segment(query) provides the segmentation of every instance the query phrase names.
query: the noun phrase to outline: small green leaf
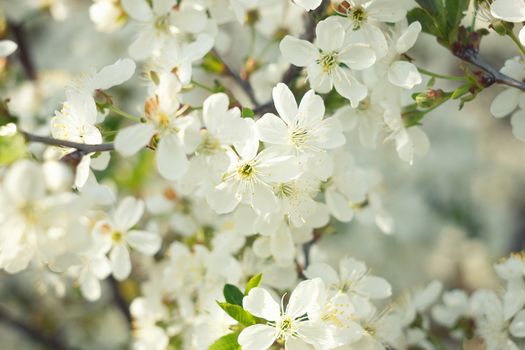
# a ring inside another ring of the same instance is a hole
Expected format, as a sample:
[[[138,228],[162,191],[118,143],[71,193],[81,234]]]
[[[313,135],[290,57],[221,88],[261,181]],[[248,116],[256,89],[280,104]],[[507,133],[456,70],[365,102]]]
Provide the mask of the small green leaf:
[[[442,0],[415,0],[417,4],[427,12],[434,17],[439,19],[444,18],[445,13],[444,12],[444,8]]]
[[[19,159],[23,158],[27,152],[27,148],[24,137],[20,133],[16,133],[11,135],[0,136],[0,165],[7,165],[12,163]]]
[[[259,286],[261,282],[262,278],[262,273],[259,273],[251,278],[248,282],[245,290],[244,295],[248,295],[249,291],[254,288]]]
[[[458,28],[464,16],[465,11],[467,11],[469,6],[470,0],[445,0],[445,13],[447,21],[448,32]]]
[[[421,8],[415,8],[408,12],[407,17],[409,23],[413,23],[413,22],[417,21],[421,24],[423,32],[434,36],[439,37],[440,35],[439,29],[435,19],[431,15]]]
[[[255,114],[253,110],[249,108],[245,107],[243,107],[242,110],[242,118],[249,118],[253,119]]]
[[[230,284],[226,284],[223,289],[223,292],[226,302],[233,304],[238,305],[242,307],[242,301],[244,297],[244,295],[239,288],[235,286]]]
[[[469,83],[467,84],[465,84],[456,89],[452,94],[451,99],[457,99],[466,94],[470,90],[472,85]]]
[[[240,333],[240,332],[241,331],[228,334],[220,338],[213,343],[208,349],[209,350],[241,350],[241,348],[239,344],[238,343],[238,337]]]
[[[241,306],[224,302],[217,302],[220,307],[231,317],[237,321],[241,324],[245,326],[249,326],[253,325],[257,323],[257,321],[254,316],[253,316],[248,312],[244,310]]]

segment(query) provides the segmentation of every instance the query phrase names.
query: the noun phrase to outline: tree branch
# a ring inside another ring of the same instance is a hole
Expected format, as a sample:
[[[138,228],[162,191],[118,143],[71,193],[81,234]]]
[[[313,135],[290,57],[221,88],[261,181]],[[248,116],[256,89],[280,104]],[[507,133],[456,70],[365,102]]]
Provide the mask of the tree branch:
[[[236,72],[230,67],[215,49],[211,52],[223,63],[225,69],[225,73],[233,79],[243,90],[247,95],[254,106],[254,108],[258,108],[260,104],[259,103],[256,98],[252,87],[250,83],[246,80],[245,80]]]
[[[33,80],[37,80],[37,73],[32,59],[30,53],[27,43],[24,26],[23,23],[17,24],[13,23],[9,23],[9,27],[11,31],[18,46],[18,56],[21,64],[28,79]]]
[[[15,318],[6,310],[2,307],[0,307],[0,323],[3,323],[12,328],[26,335],[36,343],[40,344],[47,349],[58,350],[70,350],[73,348],[70,348],[61,341],[57,335],[51,336],[43,334],[40,330],[29,325],[22,321]]]
[[[93,145],[80,143],[57,139],[50,137],[40,136],[29,133],[23,131],[19,131],[26,139],[27,141],[32,142],[41,143],[54,146],[60,146],[72,148],[76,149],[84,154],[96,153],[97,152],[111,151],[115,149],[113,143],[107,143],[97,144]]]
[[[466,50],[455,51],[453,50],[454,55],[464,61],[467,62],[480,69],[487,74],[487,80],[484,84],[484,86],[489,86],[495,83],[503,84],[512,87],[525,91],[525,83],[517,80],[506,75],[502,73],[496,69],[488,63],[473,49],[464,49]]]
[[[121,312],[126,319],[129,325],[133,324],[132,323],[132,317],[130,312],[128,303],[126,301],[123,297],[120,291],[119,283],[111,275],[108,279],[112,291],[113,297],[113,299],[116,306]]]

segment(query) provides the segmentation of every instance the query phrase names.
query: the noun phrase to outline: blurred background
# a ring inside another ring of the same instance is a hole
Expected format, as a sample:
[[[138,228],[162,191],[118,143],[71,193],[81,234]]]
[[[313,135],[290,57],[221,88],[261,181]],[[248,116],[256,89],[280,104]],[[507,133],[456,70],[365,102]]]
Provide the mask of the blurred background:
[[[430,153],[410,166],[400,161],[391,144],[381,145],[373,151],[362,148],[357,139],[350,139],[348,146],[360,166],[375,169],[381,174],[382,182],[378,189],[384,201],[383,205],[393,218],[395,228],[391,234],[384,234],[363,214],[348,224],[338,224],[333,233],[323,238],[312,250],[312,261],[328,261],[335,265],[342,256],[350,255],[366,261],[376,275],[383,276],[393,283],[395,293],[439,279],[449,288],[461,287],[467,290],[496,286],[497,280],[492,269],[493,263],[510,252],[523,249],[525,242],[525,144],[515,139],[512,135],[508,119],[496,119],[490,115],[489,108],[494,97],[502,88],[496,87],[482,92],[475,102],[469,103],[459,112],[457,102],[449,102],[424,118],[423,128],[431,140]],[[39,78],[18,83],[23,77],[7,77],[5,64],[13,65],[15,73],[22,76],[24,72],[15,54],[9,61],[0,63],[0,97],[11,99],[10,106],[28,131],[44,128],[64,98],[63,87],[75,74],[112,63],[118,58],[125,56],[133,31],[127,26],[113,33],[102,33],[96,30],[88,15],[89,0],[0,0],[0,37],[9,23],[22,33]],[[137,285],[132,280],[117,288],[111,280],[104,285],[103,299],[93,304],[86,301],[71,287],[62,298],[55,296],[65,291],[53,290],[55,275],[44,276],[27,271],[13,277],[0,271],[0,349],[40,349],[40,344],[48,344],[48,349],[124,349],[128,347],[130,327],[126,303],[137,294]],[[460,62],[423,33],[410,54],[421,67],[444,74],[460,74]],[[483,40],[481,52],[488,61],[498,68],[516,51],[509,40],[493,35]],[[126,83],[117,96],[122,107],[134,112],[137,96],[142,96],[145,89],[138,74],[135,79]],[[440,80],[435,86],[447,90],[456,86]],[[109,118],[106,125],[109,129],[118,127],[119,121]]]

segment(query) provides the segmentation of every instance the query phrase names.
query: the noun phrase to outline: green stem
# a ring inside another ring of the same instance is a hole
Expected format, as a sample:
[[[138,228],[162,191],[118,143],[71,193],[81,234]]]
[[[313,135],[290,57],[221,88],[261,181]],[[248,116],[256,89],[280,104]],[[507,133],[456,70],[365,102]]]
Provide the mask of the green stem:
[[[436,78],[444,79],[448,80],[459,81],[463,81],[467,80],[466,77],[460,76],[453,76],[440,74],[432,72],[422,68],[418,67],[418,71],[422,74]]]
[[[191,80],[191,84],[192,84],[198,87],[213,93],[217,92],[212,88],[198,82],[193,80]]]
[[[513,29],[509,29],[508,31],[507,29],[507,34],[515,44],[518,48],[523,56],[525,56],[525,48],[521,43],[519,39],[512,30]]]
[[[141,122],[141,118],[134,116],[124,111],[113,105],[110,105],[106,107],[114,113],[131,120],[137,122]]]

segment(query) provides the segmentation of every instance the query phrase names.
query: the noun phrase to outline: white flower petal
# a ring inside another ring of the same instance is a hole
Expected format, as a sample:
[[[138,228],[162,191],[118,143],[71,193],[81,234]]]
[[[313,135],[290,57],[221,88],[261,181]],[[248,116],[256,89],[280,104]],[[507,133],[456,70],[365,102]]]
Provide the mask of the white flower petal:
[[[287,125],[293,125],[296,119],[298,111],[297,103],[293,94],[290,89],[286,85],[282,83],[278,83],[272,91],[272,95],[275,107],[280,117],[285,121]]]
[[[267,148],[261,152],[257,158],[261,162],[257,166],[260,171],[259,177],[268,183],[281,182],[286,182],[292,180],[300,175],[300,170],[297,157],[291,156],[284,156],[275,153],[273,149]]]
[[[131,263],[128,249],[126,247],[124,244],[119,244],[114,247],[110,253],[110,258],[112,265],[113,274],[116,279],[120,281],[124,280],[130,275],[131,271]]]
[[[99,280],[92,275],[86,275],[80,284],[80,289],[83,296],[89,301],[95,301],[99,299],[101,295],[101,291],[100,284]]]
[[[193,33],[197,33],[201,32],[205,29],[207,21],[207,16],[205,11],[201,11],[194,8],[185,8],[179,11],[171,11],[171,20],[173,24],[177,26],[177,28],[183,32]]]
[[[266,290],[257,286],[256,288],[251,289],[247,296],[243,297],[243,308],[255,316],[263,318],[269,321],[277,321],[280,316],[280,306]]]
[[[512,132],[514,136],[518,139],[522,141],[525,141],[525,111],[523,110],[519,110],[513,114],[511,118]]]
[[[389,283],[384,279],[379,277],[373,276],[366,276],[361,280],[356,288],[358,292],[373,299],[383,299],[388,297],[392,295],[392,289]]]
[[[124,10],[128,15],[134,19],[141,21],[150,21],[153,17],[152,9],[151,9],[146,0],[122,0],[121,4]]]
[[[350,45],[345,51],[340,54],[339,59],[344,63],[350,68],[356,70],[362,70],[371,67],[376,61],[376,55],[374,50],[368,46],[364,45]]]
[[[252,199],[252,204],[254,208],[262,213],[269,213],[276,212],[279,208],[277,199],[272,191],[271,187],[261,183],[255,183],[251,189],[247,189],[247,191],[254,191],[251,193]]]
[[[155,233],[144,231],[133,230],[129,232],[126,238],[127,243],[132,247],[137,250],[146,255],[151,256],[157,253],[161,246],[161,239],[159,235]]]
[[[114,215],[115,224],[119,230],[126,231],[138,223],[142,216],[144,212],[144,202],[140,199],[136,199],[132,197],[125,197],[120,203]]]
[[[136,67],[135,62],[128,58],[120,59],[113,64],[105,67],[98,72],[93,79],[93,89],[100,89],[104,90],[119,85],[128,80],[132,77],[135,71]]]
[[[128,49],[130,56],[137,60],[143,60],[149,57],[155,47],[157,41],[156,40],[155,33],[152,28],[147,28],[139,32],[137,37]]]
[[[293,262],[295,255],[295,248],[291,233],[288,227],[283,227],[270,236],[270,245],[272,254],[276,261],[286,266]]]
[[[375,0],[370,2],[370,5],[365,9],[370,17],[378,21],[394,23],[399,21],[403,19],[406,15],[406,11],[405,6],[395,1],[389,0]]]
[[[168,135],[164,135],[159,142],[156,151],[156,162],[159,173],[165,178],[169,180],[175,180],[179,179],[184,175],[188,168],[189,164],[187,157],[181,144],[176,134],[172,134]]]
[[[336,271],[329,265],[324,263],[313,263],[307,267],[307,268],[304,272],[305,276],[311,279],[316,278],[320,278],[328,285],[337,285],[339,282],[339,278]]]
[[[301,67],[305,67],[314,62],[319,57],[319,52],[317,48],[311,43],[307,41],[298,39],[287,34],[280,43],[280,50],[284,58],[289,62],[294,65]]]
[[[261,324],[257,324],[244,329],[239,335],[238,342],[243,350],[264,350],[269,349],[276,339],[275,337],[276,331],[274,327],[269,326]]]
[[[82,188],[85,184],[89,176],[90,172],[91,157],[89,156],[84,156],[79,163],[76,168],[74,184],[76,188]]]
[[[525,338],[525,310],[521,310],[516,314],[511,323],[509,327],[510,333],[514,336],[520,338]]]
[[[422,27],[419,22],[415,21],[409,25],[409,26],[398,39],[396,43],[396,51],[400,54],[404,53],[414,46],[421,31]]]
[[[133,125],[125,128],[119,131],[115,139],[115,148],[118,152],[124,156],[130,156],[135,154],[141,149],[147,145],[156,132],[154,126],[148,123],[141,123],[139,124]]]
[[[212,191],[207,194],[207,201],[210,206],[213,210],[219,214],[224,214],[232,212],[236,208],[239,203],[241,199],[236,195],[236,187],[233,186],[233,183],[221,183]]]
[[[292,293],[290,299],[286,308],[286,314],[294,318],[300,317],[305,314],[310,306],[317,300],[319,293],[319,287],[320,279],[314,279],[303,281],[299,283]]]
[[[270,113],[267,113],[257,120],[255,124],[259,135],[260,140],[267,143],[280,145],[284,145],[288,144],[288,129],[286,125],[282,119]]]
[[[333,76],[324,71],[320,65],[316,63],[311,63],[313,64],[308,65],[307,70],[309,83],[311,88],[317,92],[322,93],[327,93],[331,91],[333,87]]]
[[[44,197],[46,192],[46,185],[44,179],[44,174],[42,168],[35,162],[28,160],[22,160],[15,163],[8,169],[4,179],[3,188],[7,194],[8,200],[14,204],[21,207],[37,199]]]
[[[325,114],[325,107],[324,102],[321,96],[315,94],[314,90],[309,90],[303,97],[300,103],[298,115],[301,116],[300,125],[307,126],[316,126],[323,118]]]
[[[163,15],[169,12],[173,7],[175,5],[173,0],[154,0],[152,1],[153,5],[153,10],[155,14],[159,15]]]
[[[354,213],[347,200],[339,193],[332,190],[328,190],[325,195],[326,197],[326,202],[333,216],[340,221],[344,222],[348,222],[352,220],[354,216]]]
[[[6,57],[13,53],[17,48],[18,47],[16,43],[10,40],[0,40],[0,58]]]
[[[522,0],[497,0],[492,3],[491,8],[491,14],[496,18],[504,20],[504,21],[516,23],[525,21],[525,2]]]
[[[422,82],[422,78],[416,66],[412,63],[405,61],[397,61],[392,63],[388,71],[388,78],[391,83],[397,86],[407,89],[411,89]]]
[[[321,5],[322,0],[293,0],[297,5],[308,11],[314,10],[315,9]]]
[[[331,16],[326,19],[319,22],[316,27],[316,43],[321,50],[327,52],[331,52],[336,51],[342,47],[344,39],[345,33],[343,26],[340,23],[338,18]]]
[[[356,108],[363,99],[367,96],[368,92],[367,88],[362,83],[355,79],[349,70],[343,68],[339,68],[336,70],[337,74],[334,78],[334,85],[336,90],[340,95],[349,99],[353,108]]]

